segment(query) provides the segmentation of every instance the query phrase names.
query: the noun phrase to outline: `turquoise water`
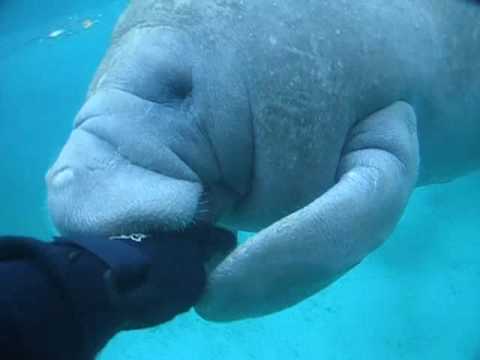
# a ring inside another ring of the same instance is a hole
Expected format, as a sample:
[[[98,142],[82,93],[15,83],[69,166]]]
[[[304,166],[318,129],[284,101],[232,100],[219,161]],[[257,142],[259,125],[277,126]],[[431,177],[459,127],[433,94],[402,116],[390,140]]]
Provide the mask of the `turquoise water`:
[[[385,360],[391,359],[480,360],[480,185],[480,174],[475,174],[445,185],[430,186],[416,191],[401,222],[387,243],[346,276],[322,293],[294,308],[266,318],[221,325],[203,321],[192,312],[167,325],[144,331],[124,333],[116,337],[99,357],[103,360],[191,359],[222,360],[270,359]],[[83,100],[88,83],[107,45],[113,23],[127,1],[103,0],[78,2],[53,0],[46,1],[0,0],[0,200],[0,233],[21,234],[45,238],[54,233],[46,213],[43,177],[68,135],[73,118]],[[83,29],[82,22],[88,18],[95,24],[88,29]],[[47,36],[58,29],[65,31],[53,39]]]

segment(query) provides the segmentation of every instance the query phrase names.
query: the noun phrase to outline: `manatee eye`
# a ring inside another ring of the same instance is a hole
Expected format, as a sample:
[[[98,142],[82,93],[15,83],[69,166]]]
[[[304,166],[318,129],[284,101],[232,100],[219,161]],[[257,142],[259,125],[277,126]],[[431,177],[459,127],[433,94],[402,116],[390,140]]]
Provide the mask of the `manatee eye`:
[[[191,97],[192,93],[193,84],[192,83],[192,76],[191,71],[187,73],[184,69],[184,71],[172,71],[175,72],[171,75],[163,79],[168,80],[161,85],[164,87],[165,92],[164,96],[168,99],[181,101]],[[162,80],[159,81],[162,82]]]
[[[106,57],[106,71],[97,81],[96,88],[115,88],[132,94],[145,100],[162,104],[169,104],[182,103],[191,97],[193,88],[192,71],[192,52],[190,40],[183,34],[160,28],[141,28],[131,30],[123,35],[119,40],[114,52]]]
[[[150,48],[145,47],[137,51],[124,61],[131,62],[128,66],[128,73],[122,75],[128,79],[121,81],[122,89],[143,99],[161,104],[173,104],[182,102],[191,96],[192,90],[192,69],[189,63],[182,58],[189,58],[188,54],[180,53],[178,47],[160,47],[153,44]]]

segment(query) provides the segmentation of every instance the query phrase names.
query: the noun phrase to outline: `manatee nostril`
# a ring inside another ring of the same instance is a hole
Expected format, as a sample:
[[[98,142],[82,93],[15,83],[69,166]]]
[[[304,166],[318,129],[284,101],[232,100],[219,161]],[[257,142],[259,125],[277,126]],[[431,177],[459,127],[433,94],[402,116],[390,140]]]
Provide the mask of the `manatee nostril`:
[[[50,186],[58,188],[58,187],[62,187],[67,185],[74,179],[75,175],[75,174],[72,168],[66,167],[62,167],[61,169],[55,170],[51,173],[48,176],[48,182]]]

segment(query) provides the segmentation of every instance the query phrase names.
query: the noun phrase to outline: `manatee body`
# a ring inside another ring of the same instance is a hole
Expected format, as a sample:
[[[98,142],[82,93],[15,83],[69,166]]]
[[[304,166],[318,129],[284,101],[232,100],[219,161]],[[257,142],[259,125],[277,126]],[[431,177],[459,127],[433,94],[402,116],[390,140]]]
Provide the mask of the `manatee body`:
[[[93,81],[86,102],[75,120],[75,129],[47,177],[50,213],[60,231],[67,234],[148,232],[157,228],[178,229],[198,221],[216,222],[236,230],[263,231],[236,250],[211,274],[210,285],[199,312],[208,319],[227,320],[260,315],[283,309],[317,292],[357,263],[384,240],[396,224],[415,185],[451,180],[480,166],[480,80],[477,63],[480,56],[480,6],[473,1],[421,0],[345,2],[335,1],[133,0],[118,22],[111,45]]]

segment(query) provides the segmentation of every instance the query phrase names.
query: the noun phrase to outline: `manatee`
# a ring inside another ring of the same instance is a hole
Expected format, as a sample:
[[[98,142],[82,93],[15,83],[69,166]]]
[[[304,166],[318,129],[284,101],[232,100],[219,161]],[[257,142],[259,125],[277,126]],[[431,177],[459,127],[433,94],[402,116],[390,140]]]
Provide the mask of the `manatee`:
[[[448,181],[480,167],[480,81],[478,63],[480,56],[480,8],[476,1],[426,0],[312,1],[302,0],[133,0],[120,18],[112,36],[112,42],[90,86],[86,101],[76,117],[71,135],[47,176],[49,212],[59,231],[66,235],[92,234],[113,235],[181,229],[202,221],[231,229],[258,232],[253,238],[237,247],[210,273],[207,290],[196,310],[203,318],[215,321],[230,321],[264,315],[287,309],[323,289],[357,264],[386,240],[398,222],[415,187]]]

